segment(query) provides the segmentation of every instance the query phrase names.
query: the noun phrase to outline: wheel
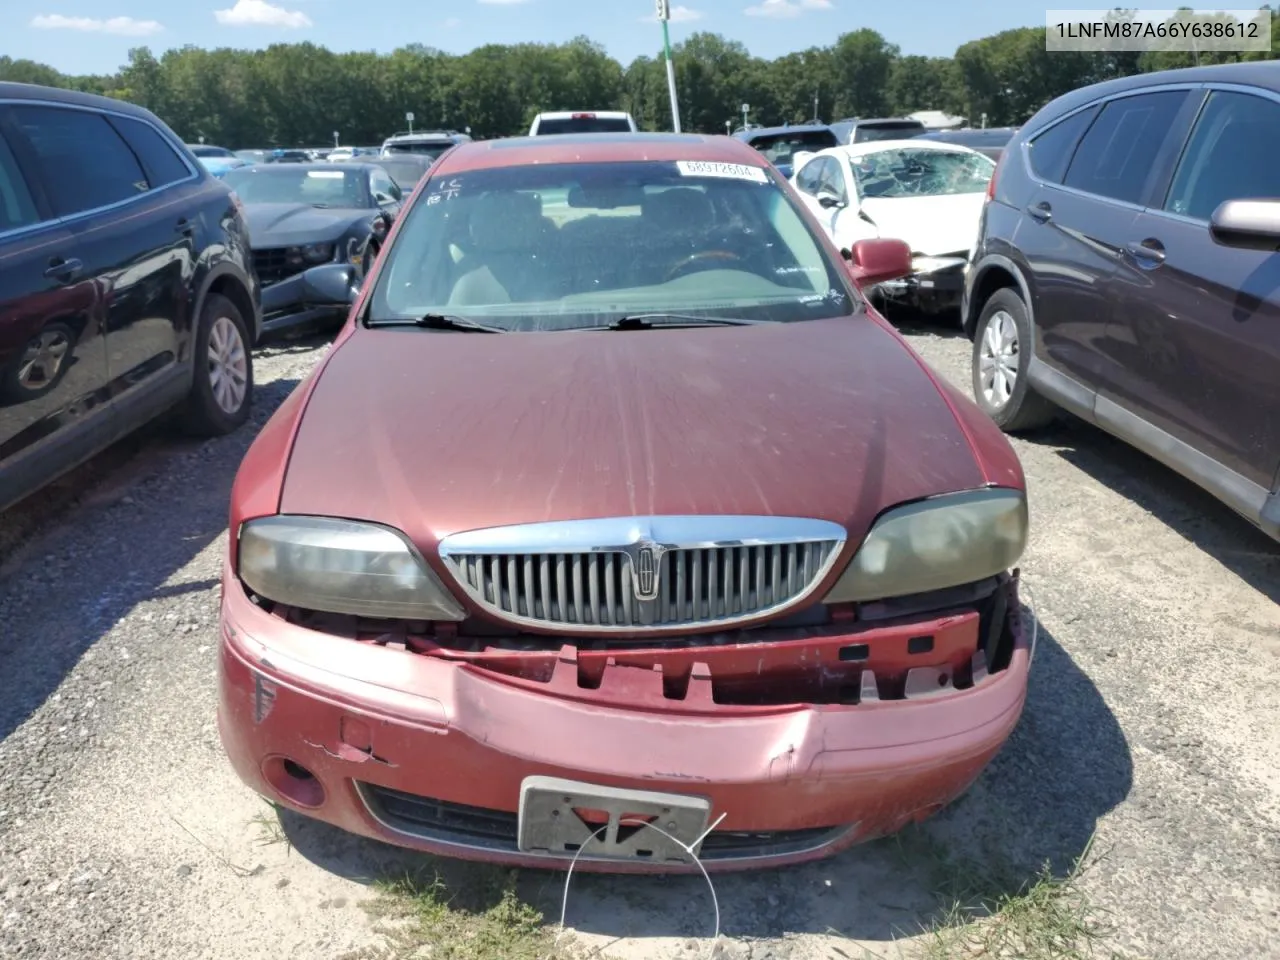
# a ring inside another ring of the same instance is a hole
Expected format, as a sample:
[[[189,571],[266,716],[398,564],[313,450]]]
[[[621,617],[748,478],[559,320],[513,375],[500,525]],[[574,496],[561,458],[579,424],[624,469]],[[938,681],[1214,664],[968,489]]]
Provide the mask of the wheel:
[[[185,412],[185,424],[191,432],[207,436],[228,434],[244,423],[249,415],[253,391],[252,360],[248,346],[250,339],[246,323],[236,305],[220,295],[209,294],[199,319],[193,357],[194,377]]]
[[[1050,401],[1035,392],[1026,375],[1034,347],[1026,307],[1020,296],[1011,288],[997,290],[984,305],[974,332],[972,363],[973,393],[978,404],[999,427],[1010,433],[1031,430],[1045,426],[1055,418],[1056,408]]]

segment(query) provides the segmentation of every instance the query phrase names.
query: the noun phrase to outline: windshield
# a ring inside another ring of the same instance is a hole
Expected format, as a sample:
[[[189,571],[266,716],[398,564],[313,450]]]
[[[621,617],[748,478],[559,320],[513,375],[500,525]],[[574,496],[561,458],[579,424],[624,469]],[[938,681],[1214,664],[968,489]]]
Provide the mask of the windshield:
[[[925,131],[923,124],[916,122],[896,123],[868,125],[859,125],[855,128],[852,142],[857,143],[911,138]]]
[[[436,159],[454,145],[450,142],[409,142],[388,144],[382,152],[387,155],[410,154],[424,156],[430,159]]]
[[[589,116],[590,117],[556,118],[541,118],[537,126],[537,135],[547,135],[626,132],[631,132],[630,122],[624,117],[609,118]]]
[[[981,154],[957,151],[904,148],[883,150],[850,158],[859,194],[865,198],[892,198],[984,193],[995,170],[995,162]]]
[[[648,161],[619,163],[541,164],[480,170],[432,178],[403,221],[396,242],[389,248],[369,307],[369,324],[413,320],[432,313],[458,316],[511,330],[559,330],[606,325],[625,316],[660,312],[784,322],[846,315],[859,308],[848,292],[845,271],[828,256],[788,196],[762,168],[732,164]]]
[[[234,155],[230,150],[216,146],[202,145],[196,145],[188,147],[197,158],[216,157],[233,157]]]
[[[363,208],[371,205],[364,190],[363,174],[355,171],[302,169],[287,167],[266,168],[254,166],[228,171],[223,181],[234,190],[244,203],[275,203],[306,204],[323,207]]]
[[[751,145],[777,166],[792,164],[795,154],[802,151],[815,152],[839,145],[834,133],[827,131],[810,131],[801,133],[786,133],[754,138],[750,141]]]

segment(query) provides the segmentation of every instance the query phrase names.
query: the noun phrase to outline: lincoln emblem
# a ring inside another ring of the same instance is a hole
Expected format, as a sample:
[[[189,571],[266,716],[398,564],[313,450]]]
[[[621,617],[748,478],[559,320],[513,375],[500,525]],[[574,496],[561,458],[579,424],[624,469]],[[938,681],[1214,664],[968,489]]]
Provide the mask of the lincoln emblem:
[[[636,599],[644,601],[656,599],[659,591],[659,579],[658,572],[659,554],[654,545],[647,543],[638,546],[632,556],[633,578],[633,586]]]

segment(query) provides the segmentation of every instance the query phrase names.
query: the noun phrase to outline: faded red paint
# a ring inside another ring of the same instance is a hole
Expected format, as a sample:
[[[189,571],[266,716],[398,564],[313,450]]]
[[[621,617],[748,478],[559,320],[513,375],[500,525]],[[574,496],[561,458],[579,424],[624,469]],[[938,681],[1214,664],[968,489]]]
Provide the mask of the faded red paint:
[[[536,775],[709,796],[723,829],[773,831],[858,824],[857,829],[817,850],[750,862],[789,862],[821,856],[928,815],[966,789],[1017,723],[1025,694],[1028,648],[1017,616],[1012,661],[975,687],[966,681],[978,640],[978,615],[970,608],[871,625],[843,606],[820,628],[762,628],[727,639],[706,628],[696,646],[592,649],[591,638],[555,639],[527,652],[458,642],[449,624],[415,635],[400,627],[377,637],[303,626],[253,604],[234,575],[236,532],[243,521],[280,512],[364,519],[394,526],[409,536],[447,584],[436,547],[449,533],[504,524],[628,515],[752,514],[819,518],[842,524],[849,540],[816,597],[835,582],[877,516],[895,504],[990,483],[1023,489],[1023,472],[1008,442],[966,397],[937,377],[875,311],[795,324],[610,333],[566,332],[481,336],[364,329],[355,322],[363,297],[325,360],[274,416],[244,459],[232,493],[230,546],[223,592],[219,724],[238,775],[264,795],[354,832],[437,853],[546,865],[546,860],[425,842],[382,827],[357,797],[357,780],[468,806],[514,813],[523,777]],[[753,149],[725,138],[584,145],[548,138],[515,146],[469,144],[447,154],[430,177],[503,164],[649,159],[715,160],[767,166]],[[926,700],[900,700],[905,672],[916,665],[943,669],[963,687]],[[851,705],[846,691],[872,669],[886,699]],[[285,759],[302,764],[319,778],[304,790],[290,788]],[[928,652],[908,654],[907,640],[933,636]],[[841,659],[841,649],[865,644],[865,660]],[[644,864],[617,863],[608,870],[643,871]],[[475,623],[486,617],[465,597]]]
[[[1029,649],[1021,631],[1010,666],[977,687],[922,701],[889,701],[852,705],[799,703],[769,707],[716,706],[695,688],[696,708],[664,698],[652,680],[638,682],[630,669],[612,683],[605,668],[599,690],[585,693],[570,674],[549,683],[520,682],[490,669],[307,630],[265,612],[250,602],[229,570],[224,571],[219,720],[223,743],[240,778],[267,796],[348,831],[424,851],[473,859],[495,859],[518,865],[563,867],[565,862],[428,842],[389,830],[372,817],[353,789],[356,780],[450,802],[514,813],[522,779],[533,774],[568,777],[600,784],[703,795],[712,799],[713,818],[726,814],[721,830],[788,830],[856,823],[858,828],[831,845],[799,854],[751,861],[753,867],[815,859],[854,843],[895,831],[952,801],[978,776],[1015,727],[1023,707]],[[327,790],[321,807],[308,808],[281,798],[269,782],[279,757],[288,757],[310,769]],[[948,625],[932,619],[871,632],[852,626],[843,643],[905,641],[923,631],[958,632],[943,642],[947,650],[972,643],[972,621]],[[741,650],[694,650],[712,678],[750,654]],[[653,864],[581,862],[578,869],[646,873]],[[269,713],[257,723],[256,676],[269,684]],[[658,661],[664,655],[634,651],[617,660]],[[742,869],[742,864],[706,861],[710,870]]]

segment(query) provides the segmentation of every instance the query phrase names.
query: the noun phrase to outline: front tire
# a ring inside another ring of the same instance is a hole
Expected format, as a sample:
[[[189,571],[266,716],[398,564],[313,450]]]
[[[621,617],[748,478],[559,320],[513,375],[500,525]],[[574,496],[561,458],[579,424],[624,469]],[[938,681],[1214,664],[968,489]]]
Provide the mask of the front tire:
[[[190,432],[204,436],[221,436],[233,431],[248,420],[253,394],[252,359],[249,348],[250,338],[245,320],[233,302],[217,294],[210,294],[206,299],[198,324],[193,359],[194,377],[184,416],[185,425]]]
[[[1048,425],[1056,417],[1056,407],[1033,389],[1027,375],[1034,346],[1026,306],[1018,293],[1008,287],[995,292],[984,305],[974,331],[972,361],[972,388],[977,403],[1002,430],[1011,433],[1034,430]]]

